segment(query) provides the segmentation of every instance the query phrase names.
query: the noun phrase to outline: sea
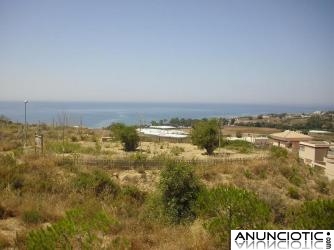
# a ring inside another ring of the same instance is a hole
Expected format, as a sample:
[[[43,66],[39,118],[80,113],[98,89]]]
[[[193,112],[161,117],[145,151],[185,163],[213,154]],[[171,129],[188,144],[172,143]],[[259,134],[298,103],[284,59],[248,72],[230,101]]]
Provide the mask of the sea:
[[[66,116],[67,124],[75,126],[81,124],[86,127],[95,128],[100,128],[105,127],[113,123],[120,122],[131,125],[138,125],[149,124],[153,121],[168,120],[173,117],[198,119],[203,118],[223,117],[228,118],[239,116],[243,116],[276,113],[311,113],[317,111],[325,111],[334,110],[334,105],[321,106],[319,105],[297,105],[281,105],[249,104],[209,103],[144,103],[122,102],[51,102],[29,101],[26,105],[26,115],[28,123],[32,123],[61,124]],[[24,122],[25,116],[25,106],[24,102],[4,101],[0,101],[0,115],[3,115],[15,122]]]

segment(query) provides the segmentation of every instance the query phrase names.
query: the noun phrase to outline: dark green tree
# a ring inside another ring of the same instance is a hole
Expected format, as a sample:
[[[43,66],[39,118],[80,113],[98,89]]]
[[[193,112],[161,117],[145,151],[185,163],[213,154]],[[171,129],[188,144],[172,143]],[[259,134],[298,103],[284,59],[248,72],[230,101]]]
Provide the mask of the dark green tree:
[[[219,138],[218,122],[214,119],[206,121],[200,121],[195,124],[192,131],[191,136],[192,142],[193,144],[205,149],[206,150],[208,155],[211,155],[218,146]]]
[[[321,116],[319,115],[313,115],[309,118],[308,119],[306,125],[308,128],[315,129],[322,129],[323,121]]]
[[[230,230],[239,229],[263,229],[269,220],[270,216],[270,211],[267,205],[262,201],[253,193],[246,190],[237,188],[221,186],[210,190],[204,190],[200,195],[198,199],[198,214],[207,219],[206,227],[210,233],[217,237],[219,241],[227,243],[230,237]]]
[[[123,143],[124,149],[126,151],[135,151],[139,144],[140,139],[135,127],[133,126],[127,126],[123,124],[119,123],[115,124],[111,127],[111,130],[114,136]]]
[[[334,227],[334,199],[322,200],[307,201],[298,209],[294,209],[291,214],[292,227],[296,229],[320,230],[332,230]]]
[[[122,130],[126,127],[126,125],[122,123],[114,123],[107,128],[110,128],[111,129],[112,135],[113,137],[114,135],[115,139],[120,140],[122,139],[120,138]]]
[[[201,188],[200,183],[198,179],[195,175],[193,169],[188,165],[178,162],[169,162],[166,166],[161,173],[160,185],[160,189],[162,194],[162,201],[166,215],[170,218],[173,223],[179,223],[186,220],[190,220],[194,218],[195,214],[193,210],[193,206],[200,192]]]

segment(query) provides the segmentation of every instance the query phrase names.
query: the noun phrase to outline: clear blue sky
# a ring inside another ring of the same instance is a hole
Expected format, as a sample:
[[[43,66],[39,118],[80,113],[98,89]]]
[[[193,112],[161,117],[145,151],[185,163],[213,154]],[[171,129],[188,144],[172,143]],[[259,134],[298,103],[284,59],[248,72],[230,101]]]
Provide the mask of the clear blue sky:
[[[0,100],[12,100],[89,101],[135,101],[196,102],[264,103],[309,104],[334,104],[334,0],[228,0],[199,0],[101,1],[42,0],[36,1],[0,0]]]

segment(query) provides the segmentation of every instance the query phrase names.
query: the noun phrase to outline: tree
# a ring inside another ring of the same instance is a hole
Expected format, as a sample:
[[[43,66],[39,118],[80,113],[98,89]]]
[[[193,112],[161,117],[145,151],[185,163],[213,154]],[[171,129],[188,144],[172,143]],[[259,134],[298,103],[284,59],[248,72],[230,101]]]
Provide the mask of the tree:
[[[126,151],[135,151],[139,144],[139,141],[140,139],[134,126],[127,126],[121,123],[117,123],[112,126],[111,129],[115,137],[123,143],[124,149]]]
[[[179,223],[185,220],[193,219],[196,216],[193,210],[193,206],[200,192],[201,188],[200,182],[195,175],[193,169],[188,165],[182,163],[176,162],[169,162],[161,173],[160,185],[160,189],[162,194],[162,201],[165,212],[172,222]]]
[[[307,127],[313,129],[322,129],[323,121],[322,122],[322,117],[319,115],[313,115],[307,120],[306,125]]]
[[[114,123],[107,128],[110,128],[111,130],[112,134],[117,140],[121,140],[121,135],[122,131],[126,126],[125,124],[121,123]]]
[[[200,121],[195,124],[192,131],[191,135],[192,143],[202,148],[206,149],[208,155],[214,154],[213,153],[213,151],[217,148],[219,140],[219,133],[217,120],[213,119],[212,120],[204,121]]]
[[[198,199],[198,213],[208,219],[206,226],[210,233],[211,233],[219,238],[220,242],[226,242],[230,237],[230,230],[237,229],[250,229],[254,230],[259,229],[263,229],[269,220],[270,211],[267,205],[262,201],[253,193],[246,190],[237,188],[221,186],[210,190],[204,190],[200,195]]]

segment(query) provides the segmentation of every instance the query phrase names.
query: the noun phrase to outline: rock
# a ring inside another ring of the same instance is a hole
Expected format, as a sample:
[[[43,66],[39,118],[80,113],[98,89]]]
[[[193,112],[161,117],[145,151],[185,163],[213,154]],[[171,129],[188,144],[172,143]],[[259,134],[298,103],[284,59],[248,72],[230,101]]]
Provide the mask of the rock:
[[[128,171],[124,171],[120,173],[119,174],[119,179],[122,184],[136,184],[141,180],[142,176],[143,175],[134,170],[126,170]]]
[[[0,220],[0,238],[6,245],[10,246],[14,246],[15,244],[16,235],[26,230],[26,229],[23,222],[20,219],[16,218],[6,218],[8,219]]]

